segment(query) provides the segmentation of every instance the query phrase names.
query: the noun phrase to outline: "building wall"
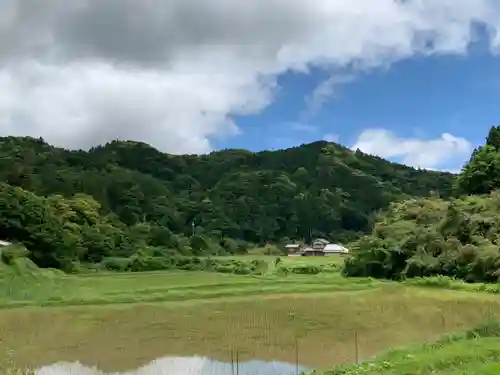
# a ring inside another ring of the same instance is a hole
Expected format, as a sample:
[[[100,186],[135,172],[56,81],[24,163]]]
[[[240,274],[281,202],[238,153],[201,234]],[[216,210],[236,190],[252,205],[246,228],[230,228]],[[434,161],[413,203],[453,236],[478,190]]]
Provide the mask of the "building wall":
[[[315,251],[310,251],[304,252],[304,256],[323,256],[326,254],[323,251],[319,250]]]

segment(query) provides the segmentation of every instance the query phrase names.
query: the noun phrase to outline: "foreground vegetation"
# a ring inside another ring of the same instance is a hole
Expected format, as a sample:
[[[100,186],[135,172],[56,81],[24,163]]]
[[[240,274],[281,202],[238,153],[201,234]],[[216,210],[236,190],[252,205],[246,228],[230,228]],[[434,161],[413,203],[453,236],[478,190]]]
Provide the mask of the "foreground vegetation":
[[[474,328],[461,332],[445,335],[431,343],[415,345],[401,349],[393,350],[372,360],[366,361],[359,365],[347,365],[323,372],[322,375],[462,375],[496,375],[500,369],[500,327],[497,320],[486,320]],[[12,362],[9,367],[4,369],[0,367],[1,374],[16,375],[32,375],[33,371],[17,369]]]
[[[385,287],[357,292],[276,294],[251,297],[241,290],[238,297],[221,296],[209,300],[195,299],[177,302],[117,305],[45,308],[29,307],[0,310],[2,338],[0,351],[12,350],[15,362],[23,366],[36,367],[61,361],[77,361],[109,371],[124,371],[136,368],[164,355],[183,356],[201,355],[228,362],[232,351],[238,352],[241,361],[255,359],[295,363],[297,347],[300,365],[325,370],[339,364],[365,360],[391,348],[409,344],[435,340],[444,333],[467,329],[491,315],[496,317],[500,306],[495,296],[485,295],[473,297],[468,293]]]
[[[497,321],[487,321],[466,332],[446,336],[435,343],[418,346],[409,349],[395,350],[373,361],[369,361],[361,365],[349,366],[326,372],[324,375],[446,375],[494,375],[500,372],[500,327]]]
[[[481,286],[444,278],[417,279],[399,283],[366,278],[344,278],[339,271],[323,271],[316,275],[284,274],[279,272],[279,267],[319,266],[328,259],[339,264],[341,258],[285,258],[276,266],[274,256],[260,256],[253,259],[268,263],[268,271],[261,275],[237,275],[213,272],[191,271],[126,272],[120,273],[102,271],[88,274],[65,274],[59,271],[40,269],[26,258],[15,258],[10,265],[0,264],[0,334],[0,352],[11,352],[11,359],[19,365],[33,368],[61,361],[77,361],[109,371],[124,371],[134,369],[164,355],[192,356],[199,355],[223,361],[230,361],[232,351],[238,351],[240,361],[255,359],[281,361],[295,363],[297,350],[301,365],[322,371],[337,365],[367,360],[380,353],[403,345],[434,341],[444,334],[468,329],[480,322],[500,317],[500,303],[495,286]],[[227,260],[245,261],[243,256]]]

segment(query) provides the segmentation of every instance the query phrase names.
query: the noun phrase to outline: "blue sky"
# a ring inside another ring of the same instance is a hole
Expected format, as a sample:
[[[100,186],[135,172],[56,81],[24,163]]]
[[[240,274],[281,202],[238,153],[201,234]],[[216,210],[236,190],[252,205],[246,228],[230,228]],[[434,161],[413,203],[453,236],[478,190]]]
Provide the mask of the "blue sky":
[[[359,136],[370,129],[383,131],[401,141],[427,142],[440,139],[443,133],[448,133],[467,142],[460,150],[452,150],[446,155],[438,155],[427,163],[422,163],[424,167],[456,171],[468,160],[472,148],[482,144],[490,127],[499,122],[498,99],[500,92],[500,59],[491,54],[486,43],[487,38],[483,35],[480,40],[469,46],[467,55],[439,55],[427,57],[415,57],[396,62],[388,68],[377,68],[367,72],[349,75],[348,71],[336,75],[337,77],[348,76],[345,83],[335,84],[319,109],[310,114],[308,99],[316,88],[331,77],[328,72],[317,69],[307,74],[285,74],[279,77],[279,90],[274,103],[257,115],[235,118],[242,131],[240,135],[220,143],[219,147],[247,148],[256,151],[266,149],[280,149],[324,139],[334,141],[349,147],[356,145]],[[407,154],[391,156],[389,152],[381,154],[396,162],[404,162]],[[423,145],[413,152],[430,152]],[[420,164],[407,159],[408,164]],[[435,148],[441,148],[442,144],[436,143]]]

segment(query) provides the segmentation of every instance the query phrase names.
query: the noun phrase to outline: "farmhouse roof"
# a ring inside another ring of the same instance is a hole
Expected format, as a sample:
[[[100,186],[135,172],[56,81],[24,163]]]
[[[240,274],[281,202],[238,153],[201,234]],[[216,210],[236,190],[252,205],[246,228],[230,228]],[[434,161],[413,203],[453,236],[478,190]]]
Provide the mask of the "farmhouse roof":
[[[320,239],[316,239],[312,242],[317,243],[329,244],[329,241],[325,239],[319,238]]]
[[[326,252],[347,253],[348,251],[348,249],[338,244],[329,244],[324,247],[323,251]]]

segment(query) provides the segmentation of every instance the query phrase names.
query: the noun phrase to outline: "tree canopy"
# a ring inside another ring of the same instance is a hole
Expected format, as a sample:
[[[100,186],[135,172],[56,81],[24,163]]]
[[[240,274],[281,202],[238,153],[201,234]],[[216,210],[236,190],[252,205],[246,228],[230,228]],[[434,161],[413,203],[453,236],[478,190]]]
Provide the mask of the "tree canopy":
[[[355,276],[369,276],[394,279],[419,276],[443,275],[455,277],[470,281],[499,281],[500,272],[500,127],[496,126],[492,128],[487,137],[485,145],[475,150],[456,181],[456,187],[461,196],[446,200],[437,197],[425,198],[415,198],[400,202],[393,202],[387,210],[377,215],[372,233],[356,242],[351,256],[346,263],[345,274]]]
[[[500,188],[500,126],[496,126],[491,128],[484,145],[474,150],[468,163],[464,166],[460,175],[457,180],[458,193],[463,194],[486,194],[492,191]]]
[[[85,151],[72,151],[51,146],[42,139],[6,137],[0,139],[0,218],[0,235],[5,239],[23,242],[32,252],[32,258],[38,265],[63,268],[73,261],[97,262],[108,256],[130,256],[140,249],[147,248],[159,254],[171,253],[194,254],[243,252],[250,244],[278,243],[290,239],[310,240],[311,236],[325,237],[333,241],[348,241],[370,231],[373,216],[378,210],[387,208],[390,202],[414,196],[426,197],[437,191],[442,197],[450,197],[453,186],[453,174],[418,170],[345,148],[334,143],[318,142],[278,151],[251,152],[246,150],[224,150],[205,155],[168,155],[142,143],[117,141]]]

